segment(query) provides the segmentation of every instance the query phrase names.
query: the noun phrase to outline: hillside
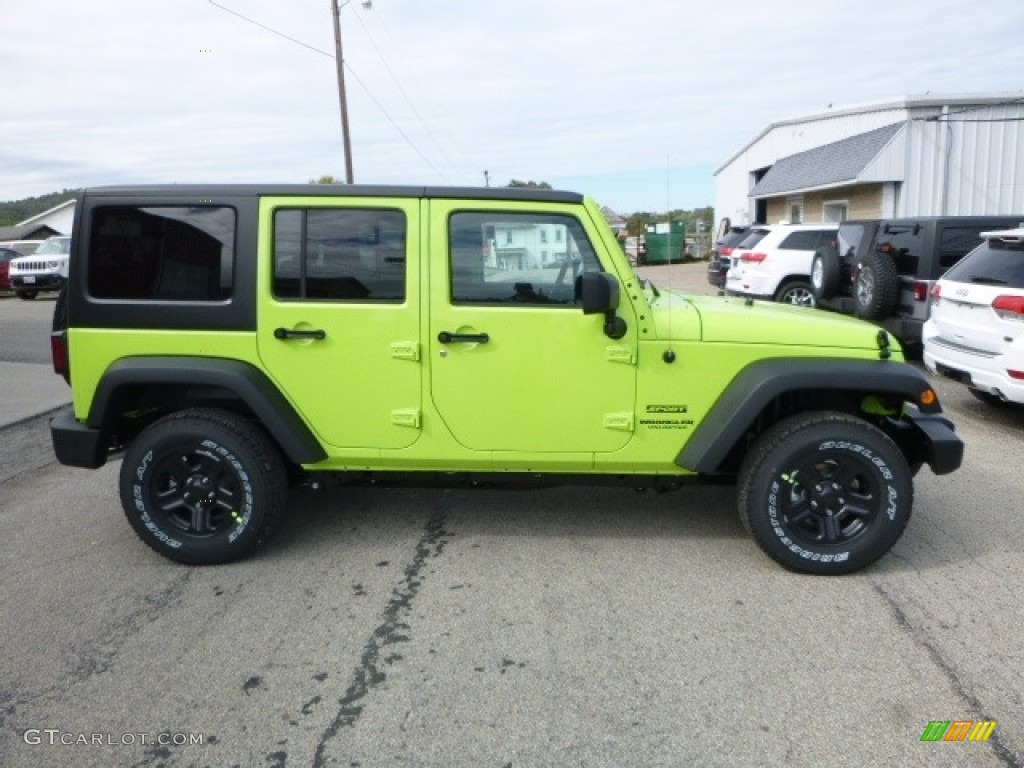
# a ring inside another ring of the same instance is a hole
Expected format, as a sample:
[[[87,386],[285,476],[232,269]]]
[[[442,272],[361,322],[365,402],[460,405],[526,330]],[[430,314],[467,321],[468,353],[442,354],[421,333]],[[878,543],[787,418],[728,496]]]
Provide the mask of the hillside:
[[[31,197],[20,200],[7,202],[0,202],[0,226],[10,226],[50,209],[75,196],[79,190],[71,189],[64,190],[36,197]]]

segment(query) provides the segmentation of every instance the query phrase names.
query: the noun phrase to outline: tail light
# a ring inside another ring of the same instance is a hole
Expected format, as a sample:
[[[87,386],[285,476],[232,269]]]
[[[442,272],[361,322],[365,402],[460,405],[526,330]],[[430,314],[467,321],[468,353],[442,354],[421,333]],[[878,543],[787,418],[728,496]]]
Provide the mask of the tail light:
[[[939,283],[935,283],[932,288],[930,292],[930,296],[932,300],[939,300],[941,297],[941,288]]]
[[[52,332],[50,338],[51,356],[54,372],[63,377],[66,381],[70,383],[70,375],[69,360],[67,340],[67,330]]]
[[[913,299],[918,302],[923,302],[927,300],[929,296],[929,285],[927,282],[915,281],[913,284]]]
[[[1000,295],[994,299],[991,305],[993,309],[1000,318],[1005,320],[1020,321],[1024,321],[1024,296],[1004,295]]]
[[[730,256],[736,246],[719,246],[719,252],[721,257],[726,257]]]
[[[748,263],[761,263],[766,259],[767,255],[766,253],[758,252],[744,252],[740,257],[740,261]]]

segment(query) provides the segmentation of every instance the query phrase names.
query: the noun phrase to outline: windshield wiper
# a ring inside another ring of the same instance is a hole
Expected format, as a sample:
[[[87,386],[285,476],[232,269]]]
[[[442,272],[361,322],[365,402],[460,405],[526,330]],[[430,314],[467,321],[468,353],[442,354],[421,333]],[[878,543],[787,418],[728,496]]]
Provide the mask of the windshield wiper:
[[[650,288],[655,299],[660,298],[660,293],[653,283],[649,278],[641,278],[643,282],[643,286]]]
[[[970,282],[978,284],[999,285],[1007,285],[1008,281],[976,275],[970,275]]]

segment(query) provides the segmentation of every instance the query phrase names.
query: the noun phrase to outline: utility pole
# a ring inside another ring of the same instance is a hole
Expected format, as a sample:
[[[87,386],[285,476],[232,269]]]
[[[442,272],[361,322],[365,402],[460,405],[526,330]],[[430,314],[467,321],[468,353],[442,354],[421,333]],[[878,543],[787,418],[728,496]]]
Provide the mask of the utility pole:
[[[335,43],[337,75],[340,109],[345,164],[346,184],[354,184],[350,136],[344,74],[344,63],[340,27],[340,12],[338,0],[332,0],[332,7]]]

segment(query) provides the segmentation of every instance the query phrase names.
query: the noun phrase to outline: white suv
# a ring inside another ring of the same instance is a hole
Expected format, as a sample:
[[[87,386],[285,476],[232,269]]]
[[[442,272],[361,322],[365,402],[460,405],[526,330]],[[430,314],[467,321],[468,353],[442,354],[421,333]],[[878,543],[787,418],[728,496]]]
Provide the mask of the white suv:
[[[816,305],[810,281],[812,261],[817,249],[834,242],[838,228],[838,223],[805,224],[753,225],[744,239],[736,245],[731,255],[731,265],[726,277],[725,289],[728,293],[761,298],[810,307]]]
[[[924,361],[929,370],[962,381],[979,400],[993,404],[1008,402],[1024,403],[1024,228],[982,233],[984,241],[948,271],[932,288],[930,317],[923,327]]]
[[[42,242],[34,252],[29,255],[10,260],[9,273],[11,285],[21,299],[34,299],[40,291],[49,291],[60,290],[67,280],[71,236],[54,236]]]

